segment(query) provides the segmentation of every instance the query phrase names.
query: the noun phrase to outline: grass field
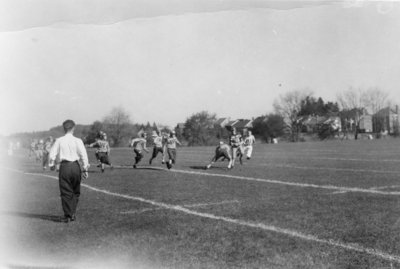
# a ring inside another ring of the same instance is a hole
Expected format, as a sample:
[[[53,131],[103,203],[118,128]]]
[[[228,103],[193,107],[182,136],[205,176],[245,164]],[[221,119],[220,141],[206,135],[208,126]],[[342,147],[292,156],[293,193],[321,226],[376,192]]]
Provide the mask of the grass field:
[[[93,164],[90,170],[90,177],[84,181],[76,221],[68,224],[56,222],[62,213],[56,172],[42,171],[40,165],[29,159],[24,151],[18,152],[11,158],[4,158],[1,164],[1,201],[0,205],[1,255],[2,264],[11,268],[186,268],[400,268],[400,160],[399,139],[382,140],[337,141],[291,144],[257,145],[252,159],[230,170],[226,170],[227,162],[218,162],[213,169],[204,170],[214,151],[213,147],[178,148],[178,162],[171,171],[161,165],[160,157],[149,167],[147,155],[137,170],[132,169],[133,153],[129,148],[114,149],[111,156],[116,168],[102,173]],[[94,164],[94,153],[89,150],[90,159]]]

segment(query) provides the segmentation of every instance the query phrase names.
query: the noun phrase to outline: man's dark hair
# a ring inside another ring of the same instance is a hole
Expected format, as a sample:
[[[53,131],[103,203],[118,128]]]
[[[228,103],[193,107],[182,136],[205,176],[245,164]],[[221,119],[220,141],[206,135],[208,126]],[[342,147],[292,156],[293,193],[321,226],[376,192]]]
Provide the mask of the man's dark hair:
[[[67,120],[63,122],[63,127],[65,132],[67,132],[74,128],[75,126],[75,122],[72,120]]]

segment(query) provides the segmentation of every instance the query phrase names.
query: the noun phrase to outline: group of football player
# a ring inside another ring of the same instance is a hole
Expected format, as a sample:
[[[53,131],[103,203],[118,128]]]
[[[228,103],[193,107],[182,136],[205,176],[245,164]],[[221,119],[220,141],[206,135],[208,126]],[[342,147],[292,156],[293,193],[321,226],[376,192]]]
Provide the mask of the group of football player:
[[[177,139],[175,131],[158,133],[157,131],[153,131],[151,137],[153,144],[153,151],[148,163],[151,165],[153,160],[161,153],[162,157],[162,164],[166,164],[167,168],[170,170],[175,163],[177,154],[176,151],[177,145],[181,145],[181,142]],[[94,143],[87,145],[90,147],[95,147],[96,149],[95,153],[98,165],[103,173],[107,164],[112,170],[114,167],[110,160],[110,148],[106,133],[100,131]],[[144,152],[150,152],[147,146],[147,133],[143,132],[139,132],[138,137],[132,137],[128,147],[132,147],[135,154],[135,160],[133,166],[136,169],[144,157]],[[168,156],[168,160],[166,160]]]
[[[48,159],[50,151],[51,148],[55,141],[52,136],[50,136],[45,139],[35,139],[31,140],[28,157],[31,158],[35,158],[35,161],[40,163],[42,166],[44,171],[48,165]]]
[[[221,140],[220,144],[216,147],[215,154],[211,160],[211,161],[206,167],[208,170],[217,160],[222,159],[228,159],[228,169],[233,168],[235,164],[236,158],[239,158],[240,164],[242,164],[242,157],[246,156],[247,160],[250,160],[252,155],[253,150],[253,146],[255,143],[255,137],[253,136],[251,131],[247,131],[247,133],[243,135],[237,132],[236,128],[232,128],[232,131],[227,144],[222,141]]]
[[[227,143],[222,142],[216,147],[215,154],[210,163],[204,168],[209,169],[214,163],[220,159],[228,159],[228,169],[233,168],[237,157],[242,165],[242,156],[246,156],[248,160],[251,158],[255,139],[250,130],[242,135],[233,127]],[[151,156],[148,162],[151,165],[154,159],[161,153],[162,159],[162,164],[166,164],[167,168],[171,169],[176,162],[177,154],[177,145],[182,145],[176,136],[175,131],[163,132],[152,131],[151,138],[153,148]],[[99,131],[93,143],[86,146],[96,148],[95,155],[97,161],[97,165],[104,173],[106,165],[112,169],[114,168],[110,158],[110,146],[105,132]],[[29,153],[29,157],[34,156],[37,162],[41,162],[44,171],[48,164],[48,158],[50,150],[55,140],[51,136],[44,140],[32,140]],[[133,167],[135,170],[144,157],[144,152],[151,153],[147,146],[148,137],[146,132],[139,132],[138,137],[132,137],[128,146],[133,148],[135,155]]]

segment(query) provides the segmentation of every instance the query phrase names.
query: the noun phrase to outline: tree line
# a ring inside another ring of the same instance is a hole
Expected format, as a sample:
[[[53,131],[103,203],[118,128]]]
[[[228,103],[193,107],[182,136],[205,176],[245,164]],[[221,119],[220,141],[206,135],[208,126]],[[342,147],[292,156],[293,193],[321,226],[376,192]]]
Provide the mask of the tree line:
[[[360,89],[350,88],[338,94],[335,102],[330,101],[326,102],[320,97],[316,97],[310,90],[294,90],[281,95],[274,101],[273,106],[274,111],[254,118],[252,129],[253,133],[260,141],[269,142],[278,137],[293,142],[299,141],[299,136],[304,130],[304,119],[311,116],[316,117],[339,117],[345,129],[348,119],[354,120],[354,125],[358,126],[362,117],[365,113],[376,114],[386,106],[391,106],[387,94],[378,88]],[[106,132],[111,146],[116,147],[127,146],[132,137],[137,135],[141,132],[146,132],[150,135],[152,131],[167,132],[173,131],[164,126],[154,123],[139,124],[133,123],[128,112],[123,107],[115,107],[101,120],[97,120],[90,125],[77,125],[75,134],[88,144],[92,143],[100,131]],[[179,139],[189,146],[216,145],[218,141],[228,139],[229,130],[223,126],[217,124],[217,114],[206,111],[201,111],[188,117],[184,123],[173,127]],[[64,134],[61,126],[57,126],[48,131],[17,134],[12,136],[27,141],[33,137],[44,137],[49,136],[58,137]],[[383,127],[382,120],[377,117],[373,117],[374,132],[382,131]],[[319,135],[321,139],[330,134],[330,129],[320,128]],[[355,138],[357,138],[357,128],[355,128]]]

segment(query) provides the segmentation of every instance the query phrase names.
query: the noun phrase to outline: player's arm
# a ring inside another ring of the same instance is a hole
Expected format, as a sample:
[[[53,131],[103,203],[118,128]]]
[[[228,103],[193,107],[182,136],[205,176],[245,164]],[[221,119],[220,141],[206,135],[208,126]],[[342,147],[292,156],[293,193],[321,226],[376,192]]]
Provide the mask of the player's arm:
[[[54,170],[55,168],[55,162],[57,158],[60,147],[60,143],[58,139],[57,139],[53,145],[50,150],[49,157],[49,166],[51,170]]]
[[[179,145],[181,146],[182,145],[180,141],[176,138],[175,137],[175,142]]]
[[[136,139],[132,139],[129,145],[129,147],[133,147],[134,145],[135,142],[136,144],[137,139],[135,138]]]
[[[149,150],[148,150],[146,145],[147,143],[145,139],[144,138],[143,144],[143,148],[148,154],[149,152]]]

